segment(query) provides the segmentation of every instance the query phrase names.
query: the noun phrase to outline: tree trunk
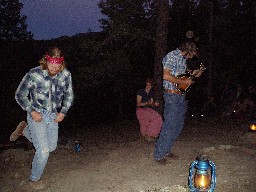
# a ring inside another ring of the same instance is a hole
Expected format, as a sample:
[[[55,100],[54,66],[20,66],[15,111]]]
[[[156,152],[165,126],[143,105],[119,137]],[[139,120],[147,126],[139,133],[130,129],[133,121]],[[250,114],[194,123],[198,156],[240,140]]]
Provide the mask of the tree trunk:
[[[210,44],[209,49],[210,47],[209,53],[208,64],[209,76],[208,80],[207,93],[208,95],[212,95],[213,93],[212,94],[213,80],[213,76],[214,78],[212,67],[213,69],[212,62],[213,58],[212,57],[212,53],[213,55],[212,50],[213,42],[212,38],[213,24],[213,3],[211,2],[209,2],[210,9],[210,13],[209,30],[208,38],[209,40],[209,46]]]
[[[163,79],[163,73],[162,60],[165,55],[166,55],[167,51],[167,41],[168,31],[169,11],[169,0],[157,0],[156,5],[157,15],[155,43],[155,59],[154,72],[155,92],[155,100],[159,102],[160,102],[160,106],[157,111],[161,114],[163,113],[163,89],[162,85]]]

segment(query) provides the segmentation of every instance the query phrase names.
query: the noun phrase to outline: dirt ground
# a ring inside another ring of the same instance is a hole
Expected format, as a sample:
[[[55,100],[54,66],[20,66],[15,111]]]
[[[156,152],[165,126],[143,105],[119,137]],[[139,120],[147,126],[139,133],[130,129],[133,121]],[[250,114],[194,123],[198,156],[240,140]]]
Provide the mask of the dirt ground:
[[[176,142],[173,148],[173,152],[179,156],[179,160],[169,160],[165,166],[157,164],[153,159],[154,143],[142,140],[139,136],[139,126],[137,120],[124,121],[93,127],[86,127],[85,125],[75,125],[69,130],[79,130],[74,127],[85,126],[83,131],[70,132],[60,130],[59,144],[57,150],[51,154],[42,178],[48,187],[40,191],[49,192],[165,192],[184,192],[189,191],[188,186],[188,179],[189,167],[198,155],[202,154],[206,155],[215,163],[216,167],[217,180],[215,192],[256,192],[256,133],[247,131],[248,122],[236,122],[228,117],[219,117],[211,118],[203,117],[201,118],[187,119],[181,135]],[[26,146],[27,142],[20,138],[16,144],[10,143],[2,144],[0,175],[0,192],[30,192],[34,191],[28,186],[28,181],[34,150],[32,146]],[[82,146],[80,154],[74,151],[74,139],[79,139]]]

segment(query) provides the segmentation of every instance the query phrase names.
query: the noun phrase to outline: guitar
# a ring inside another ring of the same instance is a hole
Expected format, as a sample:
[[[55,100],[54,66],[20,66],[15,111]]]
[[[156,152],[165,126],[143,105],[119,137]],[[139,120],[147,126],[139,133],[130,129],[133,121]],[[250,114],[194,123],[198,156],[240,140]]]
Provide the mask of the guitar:
[[[190,72],[185,73],[187,74],[182,74],[176,77],[184,80],[187,79],[191,79],[193,80],[199,72],[202,72],[206,70],[206,67],[202,64],[201,64],[199,69],[198,69],[199,71],[195,74],[192,75]],[[192,84],[188,86],[189,85],[181,84],[176,84],[176,89],[179,91],[183,94],[187,93],[190,90],[193,83]]]

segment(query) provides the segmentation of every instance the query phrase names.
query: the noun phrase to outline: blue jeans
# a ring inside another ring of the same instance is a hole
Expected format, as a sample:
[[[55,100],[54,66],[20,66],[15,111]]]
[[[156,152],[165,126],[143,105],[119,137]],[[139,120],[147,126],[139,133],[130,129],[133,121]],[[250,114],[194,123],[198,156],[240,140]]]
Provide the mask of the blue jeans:
[[[49,154],[51,152],[55,150],[57,146],[58,136],[58,124],[53,120],[56,118],[56,114],[51,113],[46,111],[42,111],[44,112],[41,112],[42,116],[42,121],[40,122],[35,122],[32,118],[30,114],[27,115],[27,121],[28,125],[24,130],[23,135],[31,142],[32,142],[35,148],[35,155],[33,159],[30,180],[33,181],[38,181],[43,173],[46,164],[48,160]]]
[[[183,127],[184,123],[185,114],[186,106],[185,96],[173,93],[166,93],[165,91],[164,96],[164,120],[162,128],[158,139],[155,146],[154,157],[155,160],[160,160],[162,159],[171,152],[172,145],[179,135]]]

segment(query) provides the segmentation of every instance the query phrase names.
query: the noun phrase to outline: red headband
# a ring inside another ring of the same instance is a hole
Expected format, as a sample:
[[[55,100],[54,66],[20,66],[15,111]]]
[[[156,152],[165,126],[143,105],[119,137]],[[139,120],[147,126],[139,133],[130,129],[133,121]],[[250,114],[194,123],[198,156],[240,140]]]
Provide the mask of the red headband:
[[[54,58],[48,55],[48,53],[46,53],[46,60],[49,62],[53,64],[57,64],[58,65],[62,64],[63,60],[64,62],[64,57],[56,58]]]

